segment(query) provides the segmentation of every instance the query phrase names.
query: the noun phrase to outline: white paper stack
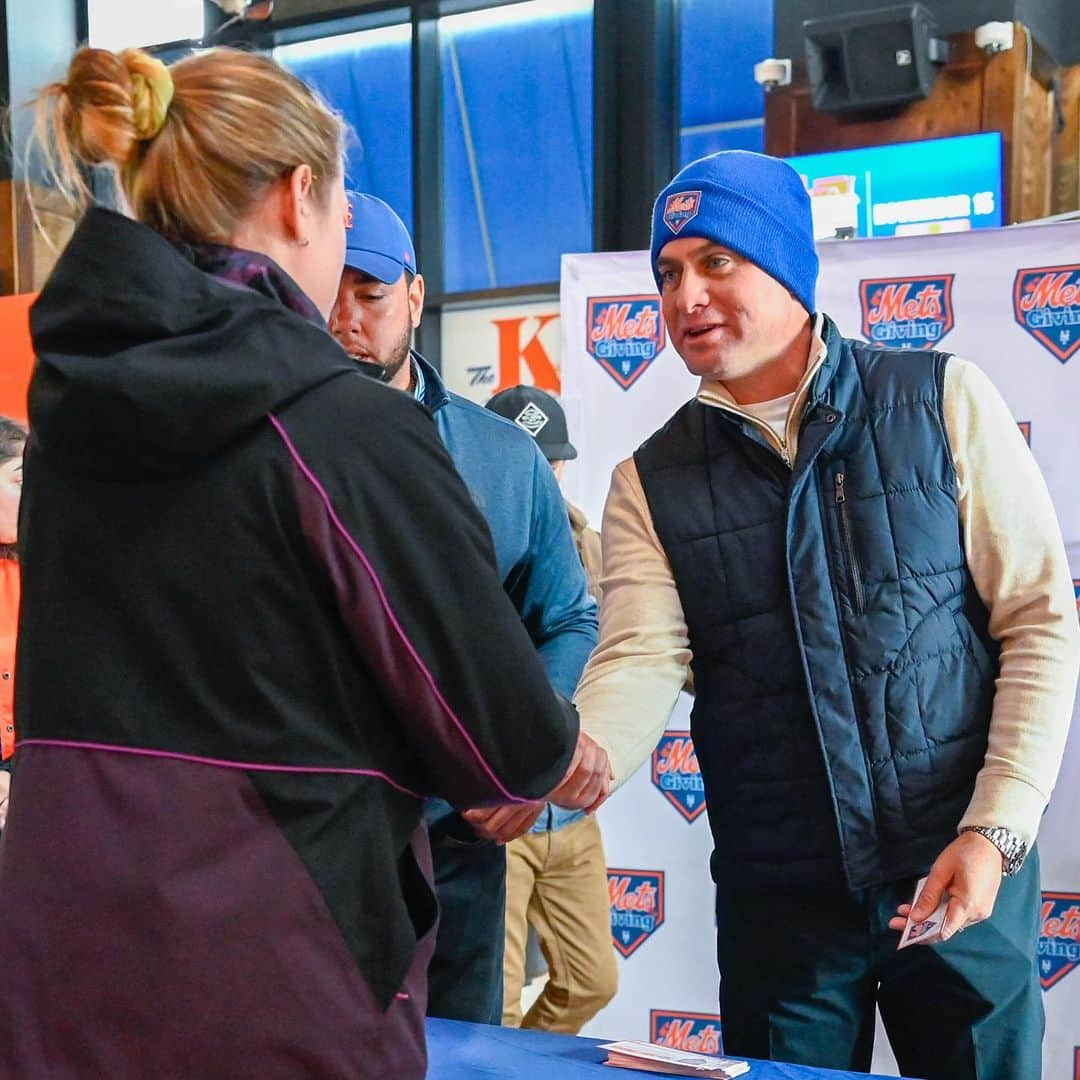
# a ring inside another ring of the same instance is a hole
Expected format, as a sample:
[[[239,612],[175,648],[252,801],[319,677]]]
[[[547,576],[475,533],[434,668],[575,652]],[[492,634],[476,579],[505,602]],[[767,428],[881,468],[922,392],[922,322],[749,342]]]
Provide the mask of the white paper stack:
[[[748,1072],[751,1066],[745,1061],[686,1052],[649,1043],[627,1041],[605,1044],[600,1047],[609,1052],[605,1063],[612,1066],[679,1076],[688,1076],[718,1080],[731,1080]]]

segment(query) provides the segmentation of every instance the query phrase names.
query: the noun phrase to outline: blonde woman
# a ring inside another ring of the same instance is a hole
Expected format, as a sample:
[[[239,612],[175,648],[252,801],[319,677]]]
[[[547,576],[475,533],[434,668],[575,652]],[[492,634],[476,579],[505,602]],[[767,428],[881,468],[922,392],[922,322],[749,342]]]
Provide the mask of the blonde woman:
[[[10,1076],[341,1078],[423,1076],[425,973],[436,918],[420,798],[435,793],[462,807],[541,798],[563,779],[574,748],[577,715],[551,691],[534,649],[495,572],[489,534],[421,407],[360,373],[324,329],[342,270],[345,219],[340,122],[303,84],[264,57],[225,50],[206,51],[166,68],[143,53],[85,50],[75,55],[65,80],[42,91],[39,126],[63,187],[83,199],[82,166],[114,165],[133,217],[90,208],[31,313],[35,351],[23,509],[23,598],[16,707],[20,756],[0,867],[0,969],[4,974],[0,1061]]]

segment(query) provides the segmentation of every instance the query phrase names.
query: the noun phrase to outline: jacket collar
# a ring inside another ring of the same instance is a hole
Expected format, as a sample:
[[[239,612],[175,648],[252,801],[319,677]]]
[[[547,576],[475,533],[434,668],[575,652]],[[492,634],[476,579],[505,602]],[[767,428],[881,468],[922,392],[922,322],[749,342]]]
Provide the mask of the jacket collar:
[[[411,362],[422,372],[423,380],[423,390],[419,400],[424,407],[433,415],[450,402],[450,396],[440,375],[433,365],[413,349],[410,353]]]
[[[698,402],[725,411],[743,425],[743,429],[757,432],[757,438],[778,453],[789,466],[794,462],[797,451],[799,422],[809,401],[817,401],[834,372],[842,340],[830,318],[819,312],[814,318],[813,336],[807,368],[797,388],[789,411],[785,438],[781,440],[770,427],[748,410],[739,406],[721,381],[706,377],[702,379],[697,396]],[[827,365],[831,365],[823,382],[821,376]]]
[[[824,348],[819,353],[813,374],[807,404],[817,404],[825,399],[830,385],[836,376],[844,346],[844,338],[834,322],[826,315],[820,313],[815,337],[820,340]]]
[[[261,253],[225,245],[205,243],[194,245],[177,244],[178,249],[184,254],[201,270],[226,283],[250,289],[278,302],[320,328],[325,328],[326,322],[312,301],[293,279],[273,260]]]

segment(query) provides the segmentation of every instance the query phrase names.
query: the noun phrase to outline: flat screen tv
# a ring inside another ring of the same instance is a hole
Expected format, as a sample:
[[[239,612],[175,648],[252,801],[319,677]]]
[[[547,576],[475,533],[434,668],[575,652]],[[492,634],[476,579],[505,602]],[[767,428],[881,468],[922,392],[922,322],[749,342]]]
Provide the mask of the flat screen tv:
[[[812,199],[816,238],[873,237],[929,234],[1003,225],[1002,140],[999,132],[963,136],[796,156],[785,159],[801,174]]]

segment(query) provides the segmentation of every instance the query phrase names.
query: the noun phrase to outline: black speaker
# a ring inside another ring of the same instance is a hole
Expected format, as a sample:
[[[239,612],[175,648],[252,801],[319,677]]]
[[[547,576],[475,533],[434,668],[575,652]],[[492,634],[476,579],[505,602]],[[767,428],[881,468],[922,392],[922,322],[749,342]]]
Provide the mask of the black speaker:
[[[948,61],[948,44],[936,36],[936,25],[932,14],[920,2],[809,20],[803,23],[804,44],[813,107],[822,113],[867,110],[899,105],[928,96],[936,74],[935,65]]]

